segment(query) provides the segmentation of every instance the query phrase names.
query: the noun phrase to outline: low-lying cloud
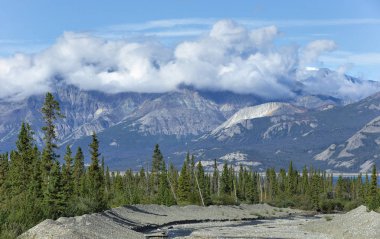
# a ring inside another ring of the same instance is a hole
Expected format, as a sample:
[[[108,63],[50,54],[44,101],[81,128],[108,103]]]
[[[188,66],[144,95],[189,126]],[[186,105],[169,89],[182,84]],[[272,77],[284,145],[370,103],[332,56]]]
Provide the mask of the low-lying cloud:
[[[175,90],[180,85],[191,85],[199,89],[222,90],[229,90],[238,93],[252,93],[269,99],[294,97],[294,90],[306,75],[293,72],[318,62],[319,56],[325,52],[334,50],[338,46],[331,40],[320,40],[314,41],[303,47],[293,46],[277,46],[274,41],[279,35],[279,30],[274,26],[250,30],[232,21],[225,20],[215,23],[210,31],[196,40],[182,42],[173,48],[168,47],[156,41],[131,42],[127,40],[108,40],[86,34],[67,32],[60,37],[54,45],[39,53],[31,55],[19,54],[6,58],[0,58],[0,98],[12,100],[21,99],[34,94],[39,94],[53,88],[56,77],[85,90],[98,90],[110,93],[114,93],[131,91],[138,92],[165,92]],[[322,86],[326,80],[309,83],[305,89],[311,93],[316,94],[332,93],[336,96],[349,97],[356,90],[352,83],[339,79],[329,79],[328,84],[336,87],[332,90]],[[362,86],[356,89],[361,90],[361,94],[356,93],[353,97],[368,95],[371,91]]]

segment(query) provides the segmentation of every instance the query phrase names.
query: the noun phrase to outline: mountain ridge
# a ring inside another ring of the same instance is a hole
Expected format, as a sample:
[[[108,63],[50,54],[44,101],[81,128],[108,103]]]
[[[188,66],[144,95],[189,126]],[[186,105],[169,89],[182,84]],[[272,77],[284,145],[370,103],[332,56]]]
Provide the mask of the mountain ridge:
[[[62,112],[67,117],[57,122],[57,132],[62,152],[65,145],[71,145],[74,149],[78,146],[87,148],[89,136],[94,132],[98,133],[101,143],[103,154],[111,167],[122,170],[126,167],[138,168],[150,161],[151,153],[154,144],[159,143],[170,162],[180,163],[188,150],[205,162],[216,158],[220,163],[226,159],[243,162],[241,158],[245,158],[246,165],[266,167],[286,165],[289,160],[294,159],[297,167],[312,163],[325,169],[338,170],[333,163],[329,165],[323,160],[314,160],[315,155],[321,153],[333,144],[339,145],[353,135],[367,123],[377,116],[380,109],[380,92],[369,97],[351,104],[345,105],[346,99],[340,99],[333,95],[305,95],[301,90],[295,98],[278,100],[264,99],[254,95],[202,90],[198,90],[190,86],[181,86],[175,91],[163,93],[143,93],[129,92],[114,94],[104,93],[97,91],[85,91],[59,80],[53,93],[60,103]],[[22,120],[32,123],[37,143],[42,146],[41,120],[40,108],[44,97],[40,95],[16,102],[0,101],[0,146],[3,152],[12,150]],[[337,75],[336,73],[322,69],[311,74],[325,76]],[[346,78],[347,84],[362,84],[363,81],[355,78]],[[355,170],[357,162],[352,168],[343,168],[343,170]],[[332,136],[326,138],[325,133]],[[307,77],[306,82],[312,80]]]

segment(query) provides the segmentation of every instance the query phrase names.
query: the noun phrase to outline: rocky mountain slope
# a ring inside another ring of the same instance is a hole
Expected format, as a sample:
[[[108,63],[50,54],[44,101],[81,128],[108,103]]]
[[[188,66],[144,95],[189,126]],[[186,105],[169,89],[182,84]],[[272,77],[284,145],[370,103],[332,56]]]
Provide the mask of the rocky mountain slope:
[[[226,135],[210,134],[204,140],[210,141],[214,140],[215,144],[222,144],[224,148],[234,148],[238,151],[247,155],[246,159],[255,162],[259,161],[267,167],[285,167],[289,160],[293,160],[300,167],[311,163],[316,166],[334,171],[367,171],[375,163],[379,161],[379,155],[378,137],[380,136],[378,126],[380,112],[378,106],[380,102],[380,94],[376,94],[361,101],[342,107],[336,107],[290,115],[285,115],[256,119],[249,119],[233,126],[235,134],[231,136]],[[221,155],[230,153],[220,149]],[[245,145],[245,147],[238,146]]]
[[[111,169],[123,170],[127,167],[138,168],[149,165],[154,144],[159,143],[166,159],[180,166],[186,153],[190,151],[207,166],[211,166],[214,158],[220,163],[228,161],[237,165],[241,164],[261,170],[267,167],[285,167],[292,159],[297,167],[313,164],[324,169],[340,171],[366,171],[378,158],[378,137],[376,117],[380,115],[380,96],[376,94],[360,101],[349,104],[350,100],[344,97],[339,99],[333,91],[329,95],[305,94],[308,87],[316,82],[323,83],[337,74],[326,69],[305,71],[303,79],[294,90],[295,97],[287,99],[264,99],[255,95],[215,91],[199,90],[186,86],[180,86],[176,91],[164,93],[132,93],[108,94],[96,91],[84,91],[60,81],[56,82],[53,93],[59,102],[63,113],[66,117],[58,121],[57,132],[62,151],[68,143],[75,150],[78,145],[87,149],[92,132],[98,132],[101,144],[101,151]],[[0,148],[2,152],[13,149],[21,121],[29,121],[36,132],[35,137],[40,146],[42,141],[42,119],[40,111],[43,101],[43,95],[36,95],[20,101],[0,100]],[[374,89],[380,88],[378,82],[366,82],[345,75],[344,81],[349,85],[371,84]]]

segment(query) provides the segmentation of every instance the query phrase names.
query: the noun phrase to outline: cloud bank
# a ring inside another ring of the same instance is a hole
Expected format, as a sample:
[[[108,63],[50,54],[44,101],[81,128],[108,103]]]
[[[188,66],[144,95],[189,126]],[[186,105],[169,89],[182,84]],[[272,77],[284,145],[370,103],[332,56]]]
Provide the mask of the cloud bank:
[[[341,77],[344,73],[339,73],[337,77],[324,78],[321,82],[318,78],[311,83],[304,78],[310,78],[310,74],[294,74],[300,69],[318,62],[319,56],[325,52],[334,50],[338,46],[331,40],[320,40],[314,41],[303,47],[293,46],[279,46],[274,43],[280,33],[276,26],[271,26],[250,30],[232,21],[223,20],[215,23],[209,32],[195,40],[181,42],[173,48],[169,48],[155,41],[132,42],[125,40],[109,40],[85,34],[68,32],[64,33],[54,45],[39,53],[31,55],[19,54],[6,58],[0,58],[0,98],[12,100],[21,99],[31,95],[43,93],[52,88],[57,77],[84,90],[98,90],[110,93],[115,93],[131,91],[138,92],[165,92],[175,90],[180,85],[191,85],[199,89],[222,90],[229,90],[238,93],[249,93],[270,99],[289,98],[294,96],[294,91],[302,81],[306,85],[305,90],[314,94],[330,93],[335,96],[348,97],[357,90],[361,90],[360,96],[372,93],[369,87],[358,88]]]

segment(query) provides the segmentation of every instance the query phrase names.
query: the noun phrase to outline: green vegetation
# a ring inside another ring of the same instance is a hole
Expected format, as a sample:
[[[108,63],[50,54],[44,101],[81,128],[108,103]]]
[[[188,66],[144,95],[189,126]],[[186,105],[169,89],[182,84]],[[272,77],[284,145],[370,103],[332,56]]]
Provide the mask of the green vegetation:
[[[0,155],[0,238],[13,238],[47,218],[55,219],[62,216],[72,216],[101,211],[108,208],[129,204],[146,204],[179,205],[194,204],[206,206],[212,204],[267,203],[280,207],[294,207],[325,212],[327,213],[339,210],[350,210],[364,203],[370,210],[379,210],[380,200],[376,169],[374,165],[370,181],[367,174],[363,183],[361,174],[356,178],[346,178],[340,177],[334,186],[332,175],[306,167],[299,173],[290,161],[288,170],[282,169],[277,174],[274,168],[269,169],[262,175],[242,166],[237,170],[225,162],[220,172],[215,159],[213,172],[206,173],[201,162],[197,162],[188,152],[179,173],[173,164],[167,165],[158,144],[153,150],[151,171],[142,168],[138,173],[128,169],[125,173],[111,172],[104,164],[104,158],[100,159],[99,142],[94,132],[89,148],[91,163],[87,169],[84,165],[84,156],[81,148],[76,149],[74,158],[71,147],[67,147],[63,158],[64,164],[60,165],[56,151],[55,121],[62,117],[58,103],[49,92],[42,108],[44,122],[44,147],[41,152],[36,145],[31,127],[28,123],[22,123],[14,151]]]

